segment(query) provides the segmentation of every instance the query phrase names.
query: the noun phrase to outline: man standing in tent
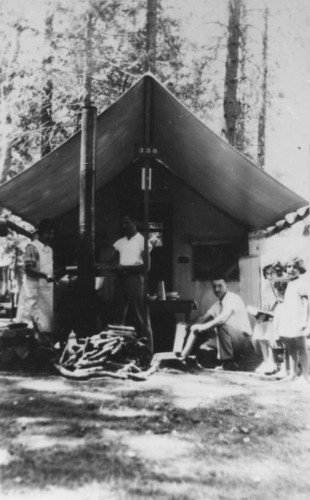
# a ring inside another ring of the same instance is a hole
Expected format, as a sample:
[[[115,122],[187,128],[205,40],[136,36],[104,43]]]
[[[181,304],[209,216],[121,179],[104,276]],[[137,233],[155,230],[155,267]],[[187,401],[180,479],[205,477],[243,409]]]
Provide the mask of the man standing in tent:
[[[24,258],[25,274],[19,301],[16,321],[26,321],[32,328],[33,324],[40,333],[52,334],[53,328],[53,251],[50,245],[54,235],[54,229],[52,221],[48,219],[44,219],[39,223],[37,232],[32,242],[26,246]]]
[[[112,309],[113,321],[118,324],[125,324],[128,311],[130,308],[134,314],[134,320],[137,333],[139,337],[146,337],[146,348],[145,359],[146,363],[150,363],[153,353],[153,336],[148,308],[145,311],[144,296],[144,237],[138,232],[136,222],[133,217],[125,214],[122,218],[122,228],[125,236],[117,240],[113,245],[115,252],[118,256],[117,274],[115,282],[115,286]]]
[[[203,342],[212,336],[216,338],[217,356],[221,364],[216,368],[231,370],[239,368],[236,362],[237,357],[248,349],[252,349],[251,339],[252,331],[246,308],[241,298],[236,294],[228,290],[228,284],[223,276],[219,276],[218,279],[212,280],[212,286],[214,294],[218,299],[204,315],[200,318],[199,322],[192,325],[190,329],[190,334],[182,353],[182,357],[186,357],[190,355],[198,338]]]

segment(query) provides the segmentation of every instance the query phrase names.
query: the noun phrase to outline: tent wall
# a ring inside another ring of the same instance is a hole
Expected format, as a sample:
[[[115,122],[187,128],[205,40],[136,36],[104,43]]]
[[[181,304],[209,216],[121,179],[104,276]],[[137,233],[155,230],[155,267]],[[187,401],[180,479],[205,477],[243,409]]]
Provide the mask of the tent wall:
[[[178,291],[183,299],[196,299],[200,310],[206,308],[214,299],[209,281],[200,280],[194,281],[192,277],[192,241],[214,242],[220,240],[241,240],[246,238],[246,229],[231,218],[214,207],[163,166],[156,164],[153,169],[153,188],[150,198],[150,221],[158,221],[161,217],[168,222],[168,232],[165,236],[165,245],[170,246],[163,263],[164,274],[167,278],[166,288]],[[143,221],[143,193],[140,186],[140,166],[136,164],[128,168],[97,192],[95,210],[97,247],[110,244],[120,236],[121,227],[120,225],[121,215],[124,210],[134,208],[139,220]],[[56,220],[56,228],[58,236],[55,252],[58,265],[72,265],[76,259],[76,252],[78,241],[78,209],[74,209]],[[185,264],[178,263],[178,258],[183,255],[189,257],[189,262]],[[233,287],[238,287],[237,282]]]
[[[173,179],[174,228],[173,262],[174,276],[174,282],[175,290],[178,290],[183,298],[194,298],[197,302],[199,310],[203,311],[214,301],[214,297],[209,280],[192,280],[193,268],[193,263],[192,259],[193,249],[192,243],[196,241],[207,243],[212,243],[216,241],[243,240],[247,238],[247,233],[244,227],[208,203],[178,179]],[[186,264],[178,263],[178,257],[185,255],[190,257],[190,262]],[[238,290],[240,284],[232,282],[230,286],[231,290]]]

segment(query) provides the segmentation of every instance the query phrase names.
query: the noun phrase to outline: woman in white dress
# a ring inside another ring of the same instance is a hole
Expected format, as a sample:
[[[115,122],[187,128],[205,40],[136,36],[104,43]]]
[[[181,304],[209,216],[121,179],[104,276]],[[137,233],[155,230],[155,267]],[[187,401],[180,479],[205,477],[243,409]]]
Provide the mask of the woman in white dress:
[[[35,326],[39,332],[52,333],[53,329],[53,284],[54,280],[53,275],[53,251],[50,244],[54,236],[54,229],[52,221],[45,219],[40,222],[38,227],[37,238],[26,246],[24,258],[25,270],[24,279],[20,296],[16,320],[20,322],[26,322],[30,327]]]

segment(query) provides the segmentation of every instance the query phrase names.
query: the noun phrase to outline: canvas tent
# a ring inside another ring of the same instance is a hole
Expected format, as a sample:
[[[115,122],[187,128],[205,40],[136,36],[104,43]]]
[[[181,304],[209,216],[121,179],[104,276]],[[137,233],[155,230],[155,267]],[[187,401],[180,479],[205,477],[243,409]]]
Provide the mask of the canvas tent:
[[[145,141],[145,88],[147,83],[151,85],[152,97],[150,108],[152,145],[156,146],[160,163],[177,177],[181,179],[211,204],[240,224],[248,231],[263,229],[273,225],[287,214],[295,211],[307,205],[306,200],[296,194],[263,171],[214,133],[197,118],[151,75],[148,73],[97,118],[96,191],[101,188],[132,163],[134,145],[142,145]],[[0,203],[10,209],[13,213],[34,224],[44,217],[57,218],[79,205],[79,179],[80,133],[77,133],[62,145],[17,176],[0,186]]]
[[[258,294],[252,289],[258,275],[258,268],[253,268],[251,258],[239,265],[238,259],[248,255],[247,241],[249,232],[266,229],[277,224],[289,214],[300,217],[307,212],[307,201],[281,184],[246,158],[209,129],[151,75],[147,74],[98,117],[96,131],[95,223],[96,235],[110,244],[119,237],[121,212],[133,203],[140,203],[140,216],[146,205],[141,185],[141,170],[146,160],[137,153],[140,147],[150,146],[158,151],[151,161],[153,185],[148,201],[150,220],[158,230],[161,247],[152,250],[147,291],[153,293],[159,280],[164,280],[168,289],[178,291],[185,303],[196,302],[200,311],[205,310],[214,299],[210,283],[210,274],[218,262],[239,267],[240,272],[231,285],[246,300]],[[25,220],[35,225],[43,218],[55,219],[57,237],[54,244],[58,267],[75,265],[79,236],[80,165],[81,133],[77,133],[66,142],[26,170],[0,186],[0,203]],[[174,322],[166,331],[167,317],[164,322],[153,316],[152,321],[156,339],[172,338]],[[70,321],[79,308],[72,302]],[[107,297],[111,291],[106,278],[105,282]],[[65,309],[69,305],[61,298],[60,302]]]

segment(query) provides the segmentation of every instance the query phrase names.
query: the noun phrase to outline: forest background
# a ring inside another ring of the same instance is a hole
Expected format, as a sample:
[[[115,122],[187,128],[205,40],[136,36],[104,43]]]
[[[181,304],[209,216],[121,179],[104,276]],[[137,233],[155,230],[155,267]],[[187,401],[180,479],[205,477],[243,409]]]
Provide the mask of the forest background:
[[[79,130],[81,111],[85,97],[85,69],[87,65],[91,75],[93,102],[100,114],[147,71],[151,70],[161,82],[211,129],[233,145],[260,167],[308,200],[310,196],[309,144],[310,116],[308,111],[310,99],[310,3],[305,0],[184,0],[11,0],[0,0],[0,106],[0,182],[4,182],[31,165]],[[91,42],[91,68],[85,57],[87,42]],[[91,13],[91,30],[88,24]]]

